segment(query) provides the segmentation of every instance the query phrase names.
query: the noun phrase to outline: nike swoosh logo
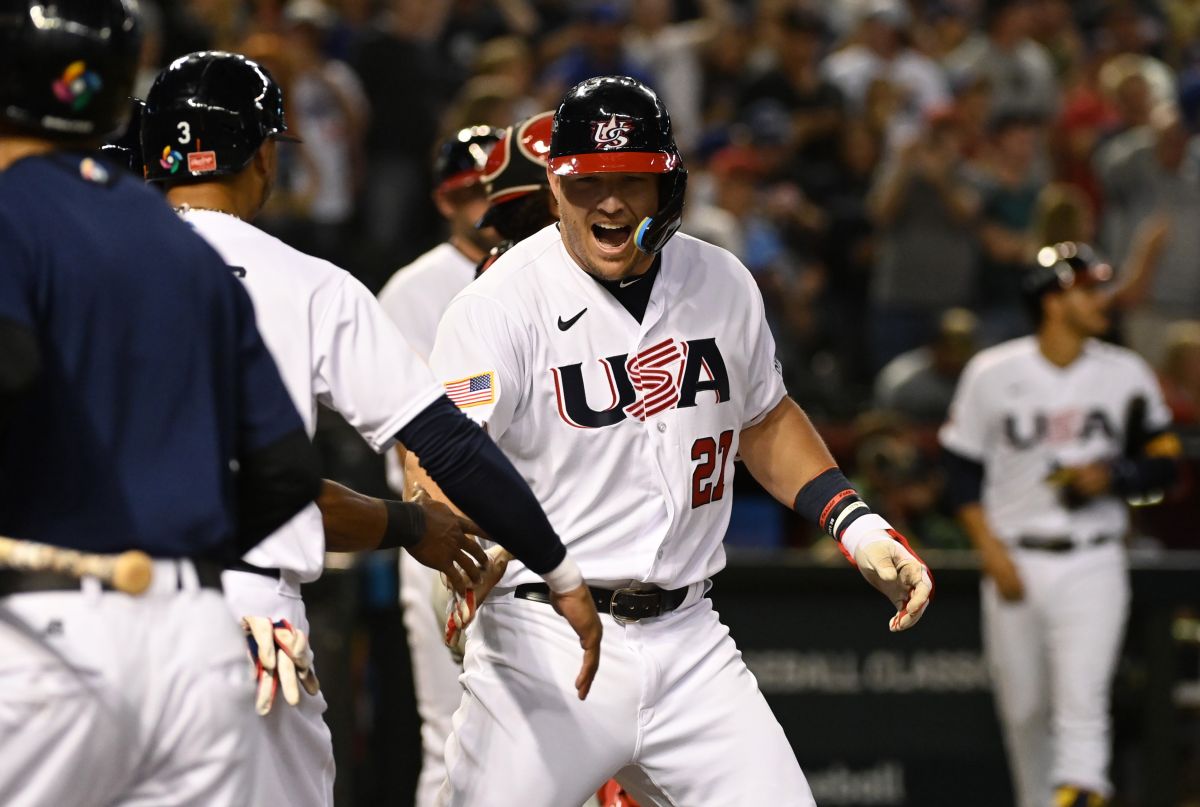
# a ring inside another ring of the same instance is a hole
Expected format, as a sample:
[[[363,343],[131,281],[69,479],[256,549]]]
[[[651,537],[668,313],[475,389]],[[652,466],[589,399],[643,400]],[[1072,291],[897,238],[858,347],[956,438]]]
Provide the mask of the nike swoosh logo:
[[[571,328],[583,315],[589,309],[585,308],[568,320],[563,320],[561,316],[559,317],[557,322],[559,330],[564,332]]]
[[[619,284],[619,288],[624,288],[637,282],[642,279],[640,276],[635,278],[626,280],[622,280]]]

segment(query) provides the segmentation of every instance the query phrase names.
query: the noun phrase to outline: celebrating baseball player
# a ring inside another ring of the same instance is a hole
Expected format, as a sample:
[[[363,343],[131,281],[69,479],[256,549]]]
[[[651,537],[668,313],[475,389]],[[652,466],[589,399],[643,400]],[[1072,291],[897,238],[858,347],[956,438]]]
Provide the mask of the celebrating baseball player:
[[[578,569],[555,534],[528,487],[491,441],[457,410],[366,289],[345,271],[294,250],[249,224],[268,198],[275,175],[277,140],[288,138],[281,90],[263,67],[236,54],[204,51],[176,60],[157,77],[146,100],[141,139],[148,179],[164,184],[170,204],[215,248],[244,283],[255,303],[259,325],[311,435],[318,401],[340,412],[375,450],[383,452],[397,439],[419,451],[429,475],[491,536],[528,563],[555,593],[556,602],[579,636],[585,652],[584,668],[573,677],[580,698],[585,696],[598,664],[600,624]],[[270,709],[272,676],[266,673],[258,705],[266,720],[270,765],[264,769],[268,790],[280,804],[331,805],[333,762],[330,735],[321,718],[326,704],[317,687],[305,638],[308,627],[299,587],[320,575],[328,535],[337,538],[340,549],[404,545],[420,557],[422,531],[398,517],[412,511],[389,507],[382,540],[377,527],[365,536],[346,523],[322,533],[321,513],[310,507],[248,555],[225,576],[227,596],[251,636],[264,672],[273,668],[291,708]],[[481,571],[464,551],[487,563],[480,546],[460,535],[463,545],[455,557],[440,556],[442,570],[456,575],[451,559],[476,581]],[[352,518],[357,509],[346,490],[327,485],[321,499],[333,498],[333,509]]]
[[[124,805],[226,807],[273,803],[254,791],[258,750],[243,638],[220,593],[220,569],[300,511],[317,492],[316,458],[281,377],[256,328],[251,301],[216,253],[136,178],[89,155],[124,126],[139,54],[140,26],[133,3],[120,0],[1,0],[0,10],[0,432],[0,533],[36,543],[3,542],[0,576],[0,803],[12,807]]]
[[[488,804],[502,778],[507,801],[551,807],[583,803],[612,774],[643,804],[812,805],[811,793],[786,738],[704,593],[725,561],[721,542],[729,517],[736,455],[775,497],[823,524],[861,571],[895,606],[891,630],[911,628],[927,607],[932,585],[928,570],[896,533],[855,494],[802,411],[784,392],[759,294],[750,274],[729,252],[678,234],[687,176],[674,142],[667,112],[653,91],[631,78],[602,76],[573,87],[555,111],[547,177],[562,221],[517,244],[449,304],[430,361],[462,409],[483,424],[528,481],[575,556],[605,621],[604,662],[591,697],[582,703],[560,684],[576,639],[558,626],[545,586],[517,559],[477,615],[467,634],[463,698],[446,751],[447,780],[439,796],[444,805]]]
[[[982,585],[983,634],[1019,807],[1101,807],[1111,795],[1108,695],[1128,612],[1130,592],[1123,541],[1130,524],[1125,499],[1150,501],[1172,484],[1180,448],[1153,372],[1136,353],[1095,339],[1108,330],[1109,290],[1102,285],[1114,272],[1083,244],[1063,243],[1043,248],[1025,281],[1037,333],[982,351],[966,366],[940,439],[951,463],[951,489],[963,524],[978,551],[985,576]]]

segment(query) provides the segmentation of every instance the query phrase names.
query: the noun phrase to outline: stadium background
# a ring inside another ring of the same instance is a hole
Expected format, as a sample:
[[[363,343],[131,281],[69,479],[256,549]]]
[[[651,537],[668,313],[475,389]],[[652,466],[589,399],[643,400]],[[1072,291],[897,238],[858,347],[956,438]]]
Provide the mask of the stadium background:
[[[1139,349],[1158,370],[1195,474],[1200,458],[1200,4],[1191,0],[741,0],[159,0],[141,0],[149,22],[139,92],[172,57],[207,47],[239,51],[266,63],[285,88],[290,123],[306,143],[282,149],[280,186],[259,224],[301,249],[338,262],[374,289],[444,235],[429,193],[431,155],[441,136],[470,124],[503,125],[553,105],[567,87],[589,75],[621,73],[643,78],[665,96],[692,178],[683,230],[729,248],[751,269],[763,290],[790,392],[808,411],[864,495],[927,553],[939,577],[939,607],[914,635],[897,641],[878,628],[879,604],[859,594],[833,546],[739,475],[730,534],[732,568],[719,578],[715,597],[786,727],[822,804],[1008,804],[1003,758],[979,650],[975,567],[965,539],[944,506],[934,437],[959,369],[973,350],[1028,330],[1015,283],[1016,271],[1042,242],[1093,241],[1126,279],[1113,339]],[[1115,697],[1119,805],[1200,805],[1200,500],[1193,487],[1136,516],[1134,612]],[[408,805],[419,760],[419,742],[397,594],[396,557],[381,552],[367,558],[332,557],[328,575],[306,591],[338,759],[339,805]],[[374,495],[388,495],[380,461],[336,418],[324,412],[318,436],[328,475]],[[908,739],[877,735],[879,710],[914,708],[923,716]]]

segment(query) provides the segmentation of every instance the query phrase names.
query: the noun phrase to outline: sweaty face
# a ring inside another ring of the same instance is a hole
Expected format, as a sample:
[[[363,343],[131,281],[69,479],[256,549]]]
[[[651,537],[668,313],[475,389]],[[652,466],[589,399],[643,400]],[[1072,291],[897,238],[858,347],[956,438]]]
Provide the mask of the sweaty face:
[[[640,273],[650,266],[652,258],[637,249],[634,236],[641,221],[655,213],[658,208],[659,174],[643,173],[600,173],[560,177],[549,173],[552,192],[559,207],[562,236],[569,252],[579,265],[591,274],[602,279],[613,280]]]

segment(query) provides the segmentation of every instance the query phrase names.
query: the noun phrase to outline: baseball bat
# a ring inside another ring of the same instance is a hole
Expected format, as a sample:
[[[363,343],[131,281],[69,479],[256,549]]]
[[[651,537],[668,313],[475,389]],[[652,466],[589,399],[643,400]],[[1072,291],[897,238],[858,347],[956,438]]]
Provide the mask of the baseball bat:
[[[46,544],[0,536],[0,567],[21,571],[36,571],[53,572],[76,577],[93,576],[118,591],[133,595],[142,594],[150,584],[152,576],[152,560],[147,554],[138,550],[131,550],[116,554],[101,554],[87,553]]]

